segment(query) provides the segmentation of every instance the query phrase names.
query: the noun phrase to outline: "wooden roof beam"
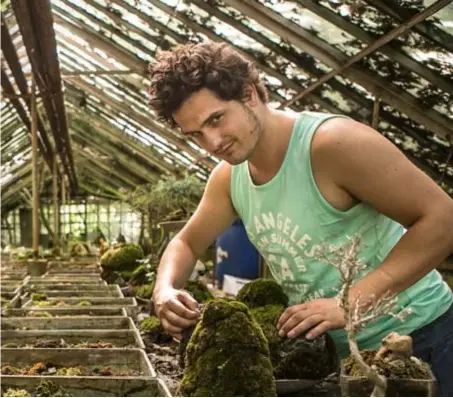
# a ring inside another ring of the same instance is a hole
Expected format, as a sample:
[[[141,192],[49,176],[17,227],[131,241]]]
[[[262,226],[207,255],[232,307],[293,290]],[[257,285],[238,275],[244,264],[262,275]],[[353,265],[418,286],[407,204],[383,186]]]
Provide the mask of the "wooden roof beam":
[[[74,193],[77,189],[77,182],[67,128],[60,76],[52,14],[49,0],[42,0],[38,2],[25,3],[19,0],[11,0],[17,20],[37,84],[41,93],[48,91],[52,93],[52,97],[47,95],[43,97],[43,102],[52,130],[57,150]]]
[[[280,108],[285,108],[322,85],[332,78],[344,72],[353,65],[399,36],[408,31],[411,27],[424,20],[446,6],[446,5],[453,0],[438,0],[423,11],[413,16],[410,20],[403,23],[386,34],[382,36],[367,47],[352,57],[340,67],[333,70],[323,76],[311,85],[300,92],[290,100],[282,104]]]
[[[414,26],[413,30],[419,34],[432,41],[439,46],[450,52],[453,52],[453,36],[439,28],[428,22],[423,22],[418,25]],[[390,16],[400,22],[407,20],[413,16],[414,13],[400,6],[393,1],[383,0],[365,0],[366,2],[382,12]]]
[[[382,46],[379,51],[396,61],[408,69],[422,77],[437,87],[453,95],[453,85],[438,73],[416,61],[399,49],[395,47],[390,43]],[[298,0],[298,3],[302,5],[306,8],[320,17],[352,35],[363,42],[370,44],[377,40],[372,35],[338,15],[334,12],[323,6],[314,0]]]
[[[347,60],[347,56],[340,51],[329,45],[311,33],[274,12],[262,4],[252,0],[224,0],[224,2],[265,26],[290,43],[306,51],[330,67],[336,69],[340,68]],[[451,122],[432,109],[423,108],[419,101],[411,95],[371,71],[353,66],[345,70],[345,75],[352,81],[357,83],[375,95],[379,96],[382,100],[443,137],[447,137],[453,134],[450,126]]]

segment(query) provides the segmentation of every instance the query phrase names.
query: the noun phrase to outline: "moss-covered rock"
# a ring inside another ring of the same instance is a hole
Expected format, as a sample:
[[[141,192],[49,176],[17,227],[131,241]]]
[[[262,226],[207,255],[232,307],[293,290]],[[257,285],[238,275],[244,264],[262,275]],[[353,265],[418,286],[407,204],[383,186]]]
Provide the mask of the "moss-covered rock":
[[[146,299],[151,299],[151,297],[152,297],[155,285],[155,281],[154,281],[149,284],[144,285],[139,287],[136,291],[136,296]]]
[[[140,330],[146,333],[147,340],[153,343],[162,343],[167,342],[172,340],[172,337],[166,333],[159,319],[155,316],[150,316],[142,321],[139,326]]]
[[[209,291],[206,285],[200,281],[196,280],[194,281],[188,281],[184,289],[190,293],[198,303],[204,303],[209,300],[213,298],[212,294]]]
[[[322,336],[312,340],[308,340],[303,336],[294,339],[282,338],[278,335],[277,323],[285,308],[283,305],[269,305],[262,307],[251,309],[251,314],[261,327],[269,345],[270,355],[273,367],[274,373],[276,379],[309,379],[316,380],[327,376],[336,370],[337,364],[336,355],[333,340],[327,335]]]
[[[220,299],[214,299],[206,304],[201,319],[197,325],[187,346],[185,362],[185,370],[180,390],[183,396],[276,396],[275,385],[267,342],[260,327],[253,318],[245,305],[239,302]]]
[[[102,255],[101,260],[101,265],[105,268],[110,270],[123,271],[133,271],[137,266],[136,261],[143,258],[144,254],[140,246],[133,244],[126,244],[120,247],[110,249]]]
[[[238,301],[240,301],[244,303],[251,309],[264,306],[269,304],[287,306],[289,301],[281,286],[275,281],[268,279],[258,279],[244,285],[239,291],[236,297]]]

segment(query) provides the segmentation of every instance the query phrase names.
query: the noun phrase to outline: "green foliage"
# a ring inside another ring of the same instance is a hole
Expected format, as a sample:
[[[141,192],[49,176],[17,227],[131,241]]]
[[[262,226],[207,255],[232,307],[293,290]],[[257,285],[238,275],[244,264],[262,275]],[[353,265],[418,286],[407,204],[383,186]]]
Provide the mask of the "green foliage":
[[[81,301],[76,304],[78,306],[84,307],[93,305],[91,304],[92,303],[86,300],[82,301]]]
[[[195,280],[197,281],[188,281],[187,285],[185,286],[185,290],[189,292],[194,298],[198,303],[203,303],[213,298],[212,294],[209,291],[206,285],[200,281]]]
[[[32,395],[26,390],[18,389],[7,389],[6,393],[2,394],[2,396],[7,397],[28,397]]]
[[[155,285],[155,281],[154,281],[149,284],[144,285],[138,288],[136,292],[136,296],[146,299],[151,299],[151,297],[152,297]]]
[[[246,284],[240,289],[236,297],[238,301],[240,301],[244,303],[251,309],[271,304],[276,305],[281,305],[287,308],[288,302],[288,298],[284,292],[282,287],[275,281],[268,279],[257,279]]]
[[[65,390],[63,387],[57,385],[53,382],[49,380],[42,380],[36,389],[36,396],[39,397],[66,397],[70,396]]]
[[[110,270],[123,271],[132,271],[137,265],[136,261],[144,257],[143,251],[140,246],[133,244],[126,244],[118,248],[109,249],[101,258],[101,265],[105,268]]]
[[[181,395],[186,396],[276,396],[275,385],[267,343],[259,326],[253,319],[245,305],[239,302],[220,299],[214,299],[206,304],[201,320],[197,325],[187,346],[184,376],[181,385]]]
[[[133,271],[131,276],[129,280],[129,283],[134,286],[143,285],[152,281],[155,277],[155,272],[150,272],[145,264],[141,264]]]
[[[43,301],[47,300],[47,295],[45,293],[41,292],[35,292],[37,293],[32,293],[31,298],[34,301]]]
[[[183,178],[170,177],[159,180],[157,184],[141,185],[127,198],[132,207],[138,210],[147,212],[150,207],[159,220],[176,210],[181,210],[186,216],[194,211],[203,193],[205,184],[194,175],[185,174]]]

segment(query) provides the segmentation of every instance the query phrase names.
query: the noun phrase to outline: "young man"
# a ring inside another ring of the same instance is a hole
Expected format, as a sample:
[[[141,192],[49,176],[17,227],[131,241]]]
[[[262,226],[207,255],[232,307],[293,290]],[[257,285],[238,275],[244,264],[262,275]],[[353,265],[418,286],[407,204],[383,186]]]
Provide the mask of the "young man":
[[[340,286],[339,274],[333,267],[318,260],[315,254],[322,244],[341,245],[350,237],[360,235],[362,242],[360,257],[367,266],[360,280],[352,287],[350,298],[352,304],[360,293],[362,300],[378,298],[389,291],[398,294],[399,307],[411,307],[412,313],[404,322],[384,316],[357,335],[360,348],[374,348],[391,330],[413,335],[415,354],[430,362],[439,381],[441,395],[453,394],[451,371],[453,367],[453,295],[434,268],[453,251],[453,202],[435,183],[408,161],[402,153],[384,137],[369,127],[342,116],[308,112],[297,115],[273,109],[266,105],[267,93],[255,67],[226,45],[214,43],[185,45],[160,53],[151,69],[151,104],[161,119],[179,128],[184,135],[223,161],[212,172],[198,209],[182,231],[171,241],[161,260],[153,299],[157,313],[165,329],[175,336],[196,321],[198,314],[196,301],[181,289],[190,275],[197,258],[236,218],[241,218],[252,241],[266,260],[274,277],[289,295],[291,304],[279,321],[280,333],[290,338],[304,333],[310,339],[328,331],[334,338],[340,357],[348,354],[342,311],[334,298]]]

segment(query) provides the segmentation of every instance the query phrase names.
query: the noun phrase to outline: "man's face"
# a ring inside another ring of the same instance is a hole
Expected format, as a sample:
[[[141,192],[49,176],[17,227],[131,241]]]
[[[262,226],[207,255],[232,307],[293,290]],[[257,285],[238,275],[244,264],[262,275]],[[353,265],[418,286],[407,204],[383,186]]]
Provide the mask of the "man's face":
[[[183,134],[213,155],[233,165],[241,163],[249,158],[256,146],[263,129],[253,105],[255,100],[251,99],[250,104],[244,104],[238,101],[224,101],[220,99],[210,90],[204,88],[190,96],[173,115],[175,121],[181,129]]]

